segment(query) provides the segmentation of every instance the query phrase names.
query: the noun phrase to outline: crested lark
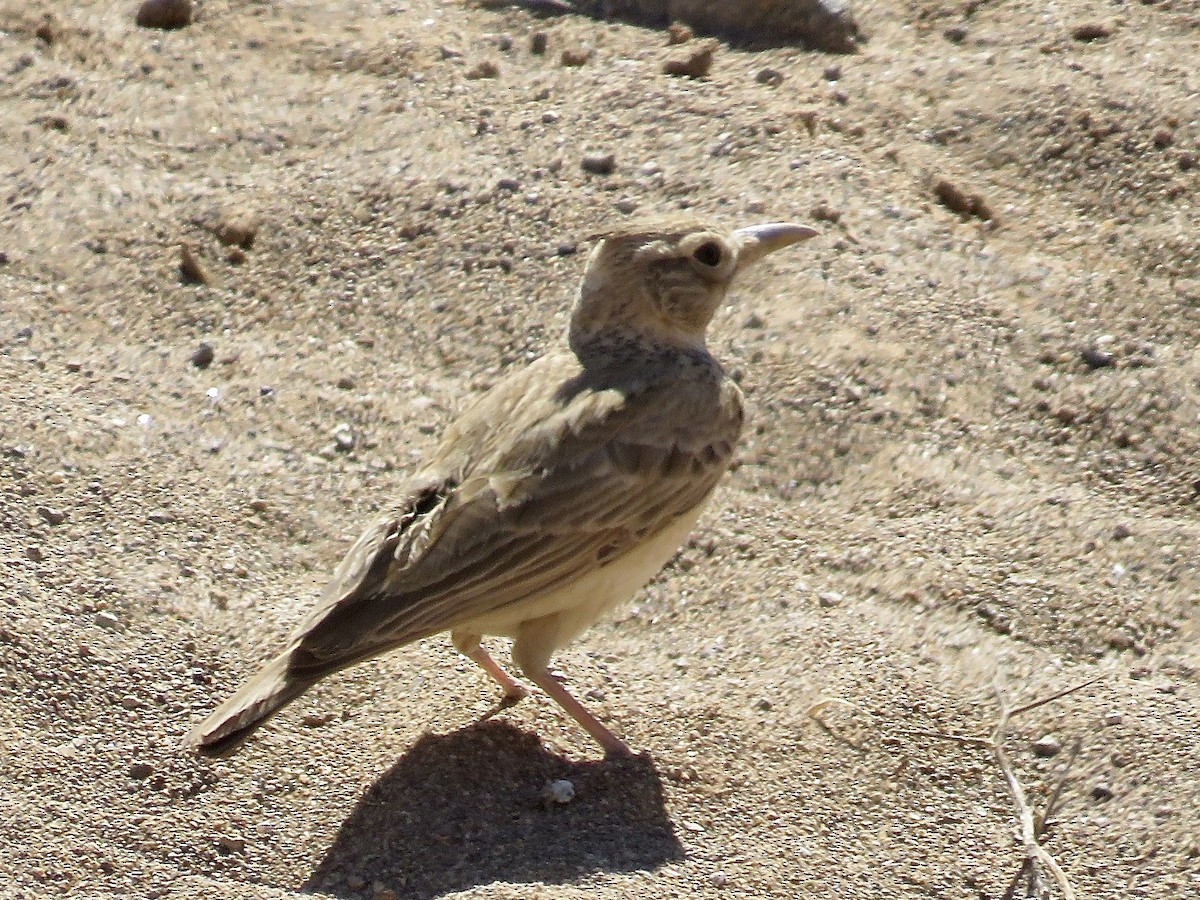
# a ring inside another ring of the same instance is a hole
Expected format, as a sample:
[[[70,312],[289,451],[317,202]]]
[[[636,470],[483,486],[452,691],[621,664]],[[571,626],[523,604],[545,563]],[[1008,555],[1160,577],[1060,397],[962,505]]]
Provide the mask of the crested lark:
[[[553,653],[643,586],[666,563],[685,539],[729,463],[743,423],[743,395],[705,347],[705,331],[735,275],[767,253],[813,236],[815,230],[796,224],[767,224],[728,232],[693,219],[673,219],[605,233],[591,253],[570,322],[569,346],[506,376],[449,427],[429,464],[413,478],[404,495],[358,539],[339,566],[322,598],[288,641],[284,650],[191,732],[186,742],[205,756],[231,752],[263,721],[326,675],[426,636],[448,630],[456,647],[484,668],[514,701],[528,694],[480,645],[482,635],[511,636],[514,663],[611,754],[629,753],[624,743],[585,709],[547,669]]]

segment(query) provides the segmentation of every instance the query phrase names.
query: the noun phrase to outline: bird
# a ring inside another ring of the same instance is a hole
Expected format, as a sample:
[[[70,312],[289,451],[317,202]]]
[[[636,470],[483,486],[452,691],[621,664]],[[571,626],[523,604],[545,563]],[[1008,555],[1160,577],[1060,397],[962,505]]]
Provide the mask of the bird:
[[[818,235],[808,225],[780,222],[730,229],[689,216],[675,215],[595,233],[563,346],[505,375],[449,425],[428,460],[346,553],[320,599],[275,656],[187,734],[184,745],[210,758],[229,755],[271,716],[329,674],[446,630],[456,648],[484,669],[504,691],[504,703],[520,701],[530,690],[495,661],[481,643],[485,635],[511,638],[511,659],[524,676],[551,698],[599,744],[607,757],[633,755],[626,743],[585,708],[548,667],[554,653],[644,586],[681,547],[732,460],[745,417],[743,393],[706,346],[706,331],[735,277],[767,254]]]

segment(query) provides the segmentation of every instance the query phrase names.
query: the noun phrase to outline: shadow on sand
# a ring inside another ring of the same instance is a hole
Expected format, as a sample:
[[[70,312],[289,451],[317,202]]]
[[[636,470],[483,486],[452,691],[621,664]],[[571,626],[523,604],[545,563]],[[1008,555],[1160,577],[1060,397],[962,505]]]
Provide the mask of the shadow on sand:
[[[626,871],[652,869],[683,854],[665,810],[661,782],[650,757],[577,763],[547,752],[536,737],[501,721],[485,720],[451,734],[423,737],[367,791],[341,827],[332,845],[303,888],[350,898],[378,882],[406,898],[428,898],[496,881],[562,883],[593,871]],[[545,799],[548,782],[568,778],[575,786],[575,800],[563,805]]]

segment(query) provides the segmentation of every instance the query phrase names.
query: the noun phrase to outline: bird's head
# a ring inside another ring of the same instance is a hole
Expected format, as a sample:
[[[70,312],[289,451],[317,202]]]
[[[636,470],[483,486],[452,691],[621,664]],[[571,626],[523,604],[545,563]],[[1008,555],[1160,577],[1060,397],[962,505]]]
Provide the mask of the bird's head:
[[[815,236],[819,232],[807,226],[788,223],[763,224],[729,231],[695,219],[658,220],[601,234],[588,259],[578,300],[571,317],[570,340],[577,352],[592,342],[635,335],[654,342],[703,347],[705,331],[736,275],[770,252]]]

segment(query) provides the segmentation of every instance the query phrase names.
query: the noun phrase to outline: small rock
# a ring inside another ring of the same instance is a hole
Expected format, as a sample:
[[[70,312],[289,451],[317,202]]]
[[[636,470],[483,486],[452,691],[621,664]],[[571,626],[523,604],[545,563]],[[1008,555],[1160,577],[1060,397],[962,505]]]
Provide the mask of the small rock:
[[[227,835],[223,835],[218,838],[217,844],[219,852],[227,854],[236,853],[243,853],[246,848],[246,841],[244,838]]]
[[[242,265],[248,258],[245,250],[238,246],[233,246],[227,251],[226,260],[232,265]]]
[[[169,30],[183,28],[191,24],[193,17],[193,5],[191,0],[145,0],[138,9],[135,20],[139,27]]]
[[[610,152],[589,152],[584,155],[581,161],[581,166],[584,171],[595,174],[606,175],[615,172],[615,154]]]
[[[107,611],[99,611],[94,618],[94,624],[109,631],[118,631],[122,629],[122,624],[119,618],[111,612]]]
[[[179,270],[182,281],[188,284],[209,284],[209,276],[187,244],[181,242],[180,247]]]
[[[1123,720],[1123,714],[1117,710],[1110,710],[1103,715],[1103,723],[1107,726],[1114,726],[1120,724]]]
[[[1118,541],[1123,540],[1133,535],[1133,533],[1129,526],[1123,523],[1119,523],[1113,528],[1112,535],[1112,539]]]
[[[813,218],[819,221],[826,221],[832,223],[838,223],[843,215],[843,211],[824,202],[813,207],[810,213]]]
[[[521,183],[518,179],[510,177],[500,177],[496,183],[496,187],[498,191],[514,192],[519,191],[521,187]]]
[[[672,22],[668,27],[668,45],[677,45],[685,43],[691,40],[694,36],[694,32],[692,28],[685,24],[680,22]]]
[[[221,243],[231,246],[237,246],[245,250],[250,250],[261,225],[261,219],[257,214],[250,210],[242,208],[235,208],[223,212],[215,228],[215,235]]]
[[[306,727],[315,728],[322,727],[328,724],[334,717],[332,713],[323,712],[325,713],[308,713],[303,716],[301,722]]]
[[[1090,42],[1107,38],[1114,32],[1111,25],[1100,22],[1087,22],[1074,26],[1071,31],[1071,35],[1074,40],[1082,42]]]
[[[754,330],[758,330],[764,328],[766,323],[764,319],[758,314],[752,311],[745,319],[742,324],[743,328]]]
[[[132,695],[124,695],[119,701],[121,706],[128,710],[136,710],[141,708],[145,705],[137,698]]]
[[[195,367],[201,369],[206,369],[211,365],[215,357],[215,353],[212,344],[207,341],[201,341],[193,352],[190,357],[190,363]]]
[[[174,514],[167,510],[160,510],[149,513],[146,518],[148,522],[152,524],[158,524],[160,525],[174,523],[178,519]]]
[[[38,547],[33,545],[25,546],[25,554],[28,559],[33,562],[39,562],[43,560],[45,556],[44,552]]]
[[[1103,350],[1093,345],[1089,345],[1080,351],[1081,360],[1092,370],[1113,366],[1115,363],[1115,356],[1111,353]]]
[[[1091,794],[1092,798],[1098,801],[1106,801],[1112,799],[1115,795],[1113,789],[1105,783],[1101,782],[1092,787]]]
[[[713,41],[709,41],[685,56],[673,56],[664,61],[662,68],[664,74],[675,77],[704,78],[709,74],[714,60],[717,43]]]
[[[154,769],[151,764],[143,762],[138,762],[130,765],[127,771],[129,777],[136,780],[143,780],[153,774]]]
[[[840,592],[832,591],[818,593],[818,601],[820,606],[827,608],[834,607],[838,605],[843,601],[844,597]]]
[[[497,48],[502,52],[507,52],[511,50],[513,46],[513,39],[511,35],[507,34],[501,34],[497,40]]]
[[[975,217],[984,220],[994,220],[994,215],[984,197],[978,193],[967,192],[948,180],[941,178],[934,183],[934,194],[940,203],[964,218]]]
[[[1152,134],[1152,138],[1154,145],[1160,149],[1168,147],[1174,142],[1174,134],[1171,129],[1164,127],[1158,127]]]
[[[1044,735],[1035,741],[1032,746],[1033,751],[1036,756],[1046,758],[1052,757],[1058,754],[1061,750],[1061,743],[1054,735]]]
[[[42,21],[36,28],[34,33],[37,38],[47,45],[52,45],[58,40],[60,33],[60,27],[52,14],[46,13],[43,17]]]
[[[350,426],[345,423],[340,423],[333,431],[336,448],[339,452],[348,452],[354,449],[356,443],[356,439]]]
[[[968,30],[965,26],[959,25],[955,25],[946,28],[943,32],[943,36],[950,42],[958,44],[962,43],[967,38]]]
[[[356,386],[356,381],[352,376],[344,375],[339,377],[336,383],[336,387],[341,390],[353,390]]]
[[[490,60],[482,60],[465,73],[465,77],[471,80],[488,79],[497,77],[500,73],[500,68],[497,62]]]
[[[773,705],[769,699],[765,697],[759,697],[754,702],[754,708],[761,711],[768,711],[772,709]]]
[[[45,521],[52,526],[57,526],[62,524],[67,520],[67,516],[66,512],[58,509],[45,506],[38,506],[36,509],[37,514]]]
[[[535,55],[544,55],[547,49],[548,41],[548,37],[546,31],[534,31],[530,37],[530,52]]]
[[[709,876],[709,880],[712,885],[716,887],[725,887],[729,881],[727,874],[723,871],[718,870],[714,872]]]
[[[584,65],[591,59],[594,51],[590,48],[569,48],[563,50],[561,56],[561,65],[565,67],[580,67]]]
[[[70,123],[66,116],[59,114],[48,114],[36,117],[33,121],[47,129],[57,131],[64,133],[70,130]]]
[[[620,198],[614,202],[614,208],[619,212],[626,214],[632,214],[638,207],[638,203],[635,199],[629,198]]]
[[[756,81],[761,84],[767,85],[773,87],[777,87],[782,84],[784,77],[780,71],[768,67],[760,70],[756,75]]]
[[[835,63],[828,66],[823,70],[823,78],[827,81],[834,82],[840,80],[842,73],[841,65]]]
[[[565,779],[561,779],[547,783],[543,792],[544,796],[548,801],[559,804],[565,804],[569,803],[574,799],[576,794],[574,784],[570,781]]]

